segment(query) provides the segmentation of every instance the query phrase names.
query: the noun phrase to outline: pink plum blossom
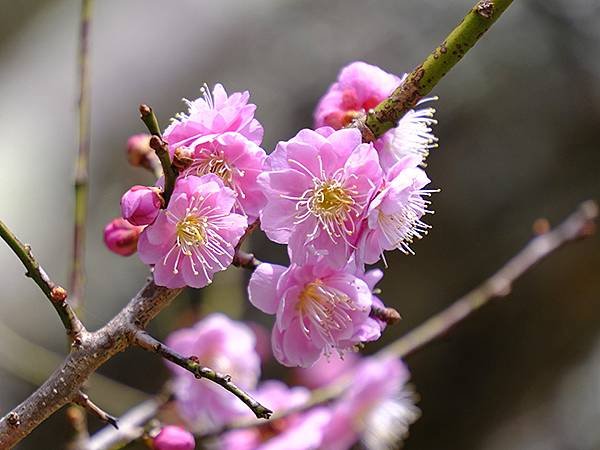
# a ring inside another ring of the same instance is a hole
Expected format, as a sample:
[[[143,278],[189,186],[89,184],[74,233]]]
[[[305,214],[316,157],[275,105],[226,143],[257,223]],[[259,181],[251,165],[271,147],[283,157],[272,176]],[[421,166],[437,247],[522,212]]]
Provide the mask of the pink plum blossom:
[[[122,218],[119,217],[114,219],[105,226],[103,236],[104,242],[106,246],[111,252],[124,256],[129,256],[133,254],[137,251],[138,239],[144,227],[140,226],[135,226]]]
[[[360,439],[365,449],[374,450],[397,448],[402,439],[407,436],[409,426],[418,419],[420,412],[414,404],[414,393],[406,385],[410,375],[407,369],[399,359],[393,358],[381,359],[370,357],[363,360],[352,373],[348,389],[332,408],[332,419],[325,428],[325,434],[322,447],[331,450],[348,450]]]
[[[219,450],[310,450],[320,448],[324,429],[331,417],[328,409],[320,407],[302,413],[291,415],[262,426],[258,423],[259,427],[225,433],[219,443]],[[261,384],[255,394],[258,401],[269,406],[276,411],[282,411],[302,405],[310,399],[310,391],[302,387],[289,388],[284,383],[274,380],[268,380]]]
[[[248,102],[250,96],[248,92],[236,92],[228,96],[225,90],[221,84],[216,84],[211,94],[206,85],[202,89],[203,96],[193,101],[185,100],[188,107],[188,114],[181,113],[177,117],[165,131],[163,137],[168,144],[172,155],[176,148],[182,146],[187,146],[194,141],[203,140],[207,142],[219,135],[226,132],[237,132],[256,144],[260,144],[263,136],[263,128],[254,117],[256,106]]]
[[[424,198],[437,191],[423,189],[430,181],[424,171],[417,166],[421,160],[415,156],[405,156],[391,168],[386,177],[385,184],[369,205],[364,233],[359,247],[361,255],[359,259],[369,264],[377,262],[385,250],[398,249],[406,254],[414,254],[410,246],[415,238],[420,239],[425,235],[430,227],[421,220],[423,215],[431,212],[428,208],[430,202]]]
[[[438,138],[433,134],[431,126],[438,123],[433,117],[436,109],[429,107],[426,108],[414,109],[409,110],[400,120],[397,126],[387,132],[380,138],[375,141],[374,146],[378,150],[382,167],[387,171],[400,160],[406,156],[412,155],[418,157],[421,163],[427,158],[430,149],[438,147]],[[437,99],[437,97],[428,97],[419,101],[418,105]]]
[[[389,96],[405,79],[406,73],[402,78],[384,71],[378,67],[362,62],[352,62],[341,70],[336,81],[321,99],[314,113],[315,126],[319,127],[327,125],[337,129],[341,129],[349,124],[357,117],[367,112]],[[386,171],[400,159],[407,155],[417,155],[423,160],[427,157],[430,149],[436,147],[438,139],[433,135],[431,126],[438,122],[432,118],[436,110],[429,107],[409,111],[403,116],[396,127],[390,130],[374,142],[374,147],[379,151],[382,168]],[[418,105],[437,99],[436,97],[430,97],[419,100]]]
[[[345,270],[336,270],[322,263],[300,266],[293,264],[288,268],[278,265],[263,263],[254,272],[249,283],[248,290],[251,303],[263,312],[276,315],[276,321],[272,331],[272,346],[275,357],[281,364],[292,367],[296,366],[308,367],[315,363],[323,353],[328,357],[334,350],[342,357],[345,352],[361,342],[377,340],[381,334],[379,323],[369,317],[373,296],[366,282],[352,273]]]
[[[356,129],[344,129],[338,131],[325,127],[315,131],[307,129],[301,131],[289,141],[279,143],[273,153],[266,158],[265,171],[258,178],[267,198],[267,203],[261,213],[261,227],[270,239],[278,243],[287,244],[292,263],[303,264],[325,257],[330,265],[337,267],[344,266],[354,251],[359,234],[359,226],[365,214],[369,202],[382,181],[382,173],[376,151],[371,144],[363,144],[360,132]]]
[[[177,352],[187,357],[194,356],[200,364],[232,377],[235,383],[243,389],[250,390],[255,388],[260,372],[260,359],[255,350],[255,337],[250,328],[242,323],[233,321],[223,314],[215,313],[204,318],[192,327],[173,332],[166,340],[166,344]],[[173,389],[178,409],[183,418],[195,429],[205,429],[225,424],[229,420],[247,413],[247,406],[232,394],[213,382],[203,379],[197,379],[188,371],[171,363],[167,363],[174,374]]]
[[[340,129],[351,123],[354,118],[374,107],[390,95],[401,82],[400,78],[384,71],[378,67],[362,62],[353,62],[343,68],[339,74],[337,80],[320,100],[314,113],[315,127],[329,126],[335,129]]]
[[[154,438],[152,443],[154,450],[195,450],[195,438],[190,432],[179,426],[169,425],[162,428],[158,434]]]
[[[124,194],[121,199],[121,210],[123,218],[132,224],[138,226],[147,225],[153,222],[156,218],[160,209],[164,203],[159,188],[135,185]]]
[[[144,263],[154,265],[154,279],[157,285],[173,288],[186,286],[203,287],[210,283],[215,272],[224,270],[231,264],[234,254],[234,248],[247,227],[247,218],[231,212],[236,200],[235,192],[223,185],[222,179],[213,174],[208,174],[201,177],[192,176],[180,177],[177,181],[167,208],[160,211],[155,221],[142,232],[138,247],[140,258]]]
[[[257,183],[257,177],[261,172],[266,155],[265,151],[253,142],[245,138],[241,133],[227,132],[209,141],[200,140],[197,144],[192,142],[189,147],[192,151],[191,158],[193,163],[184,171],[183,175],[191,174],[201,176],[209,173],[213,173],[221,178],[224,184],[237,194],[234,212],[248,216],[248,222],[253,222],[258,216],[266,201],[261,188]]]

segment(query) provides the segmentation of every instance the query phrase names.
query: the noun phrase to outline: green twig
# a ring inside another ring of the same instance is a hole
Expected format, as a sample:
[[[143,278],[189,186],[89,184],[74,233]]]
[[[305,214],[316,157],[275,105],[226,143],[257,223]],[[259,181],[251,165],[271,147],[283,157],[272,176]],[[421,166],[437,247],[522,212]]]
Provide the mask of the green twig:
[[[8,228],[1,220],[0,222],[0,236],[9,246],[21,261],[27,270],[26,275],[34,280],[49,300],[57,312],[68,334],[75,343],[79,334],[85,330],[82,324],[71,307],[67,302],[67,294],[66,290],[52,281],[33,256],[30,247],[22,243]]]
[[[510,5],[513,0],[481,0],[472,8],[460,23],[430,55],[408,75],[401,85],[392,93],[390,97],[379,104],[365,116],[357,119],[353,124],[361,130],[365,141],[372,141],[397,125],[398,121],[411,109],[415,107],[419,100],[429,93],[441,79],[478,41],[491,26]]]
[[[173,191],[178,173],[176,168],[172,164],[167,144],[162,138],[162,136],[157,118],[151,107],[142,103],[139,108],[141,118],[152,135],[150,142],[150,147],[154,149],[160,161],[163,170],[164,178],[163,198],[165,199],[165,207],[167,206],[171,195]]]
[[[85,267],[84,263],[85,251],[86,224],[88,205],[89,154],[90,150],[90,89],[89,62],[89,34],[91,23],[93,0],[82,0],[80,22],[79,57],[79,147],[77,159],[74,188],[75,192],[74,219],[73,250],[70,288],[72,305],[77,309],[80,305],[84,294],[85,272]]]

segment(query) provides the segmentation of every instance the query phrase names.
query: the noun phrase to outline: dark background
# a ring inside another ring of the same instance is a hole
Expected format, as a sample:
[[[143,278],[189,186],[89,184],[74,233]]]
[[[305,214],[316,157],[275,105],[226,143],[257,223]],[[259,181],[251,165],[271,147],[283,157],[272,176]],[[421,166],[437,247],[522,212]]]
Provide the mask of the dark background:
[[[310,124],[313,107],[343,64],[363,59],[396,74],[411,70],[457,24],[474,0],[337,0],[113,1],[96,1],[92,34],[92,168],[87,265],[89,284],[84,322],[92,329],[103,324],[120,309],[141,284],[147,271],[135,257],[124,259],[110,254],[100,241],[104,224],[118,213],[118,198],[132,184],[152,182],[149,176],[125,164],[124,144],[129,135],[143,130],[135,110],[140,101],[152,104],[163,122],[183,108],[180,97],[198,97],[201,83],[223,82],[229,91],[249,89],[266,132],[264,146],[268,150]],[[434,228],[426,239],[415,244],[416,256],[388,255],[389,268],[382,284],[384,301],[400,310],[404,320],[368,349],[372,351],[423,321],[487,277],[530,238],[532,221],[545,216],[554,224],[583,200],[600,195],[598,130],[600,126],[600,6],[596,0],[517,0],[488,34],[436,88],[439,147],[429,158],[427,172],[441,192],[433,197],[436,214],[428,219]],[[406,449],[600,449],[600,388],[600,242],[597,238],[564,248],[516,283],[513,294],[484,308],[441,341],[429,346],[408,359],[424,415],[412,428]],[[1,0],[0,5],[0,149],[2,180],[0,216],[32,249],[57,282],[67,283],[71,241],[72,177],[76,147],[76,58],[79,3],[73,0]],[[54,313],[6,246],[0,245],[0,411],[4,412],[25,398],[57,363],[46,352],[36,353],[18,335],[59,354],[64,353],[64,335]],[[235,269],[220,275],[209,289],[184,295],[152,325],[159,337],[214,309],[269,324],[269,319],[247,307],[243,285],[245,274]],[[156,357],[131,350],[108,363],[100,372],[140,390],[155,393],[168,374]],[[63,413],[49,419],[17,448],[24,449],[61,448],[67,428]],[[90,387],[99,402],[119,415],[137,400],[140,393],[113,389],[94,378]],[[256,236],[253,249],[263,260],[284,261],[283,250]],[[279,373],[273,363],[266,368],[266,377]]]

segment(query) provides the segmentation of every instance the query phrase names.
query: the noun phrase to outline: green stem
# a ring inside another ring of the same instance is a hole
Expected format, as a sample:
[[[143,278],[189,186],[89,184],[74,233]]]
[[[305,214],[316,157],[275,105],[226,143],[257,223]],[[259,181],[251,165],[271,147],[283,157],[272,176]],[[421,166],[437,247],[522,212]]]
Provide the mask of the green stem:
[[[34,280],[49,300],[57,312],[69,336],[74,340],[84,329],[71,306],[66,302],[67,294],[63,288],[52,281],[33,256],[29,247],[23,244],[8,228],[1,220],[0,222],[0,236],[9,246],[21,261],[27,270],[26,275]]]
[[[71,294],[71,303],[76,308],[80,307],[84,293],[85,273],[84,267],[86,224],[88,205],[88,191],[90,139],[90,86],[89,63],[89,32],[91,23],[93,0],[82,0],[80,20],[79,55],[79,147],[76,165],[76,170],[74,187],[75,193],[74,220],[73,249],[70,290]]]
[[[430,55],[408,75],[402,84],[385,100],[378,105],[364,117],[357,120],[355,124],[361,131],[365,141],[372,141],[397,125],[398,121],[411,109],[415,107],[419,100],[426,96],[448,71],[457,64],[468,51],[472,48],[491,26],[511,4],[513,0],[480,0],[468,13],[460,23]]]
[[[171,195],[173,191],[178,173],[176,168],[172,164],[168,150],[168,146],[162,137],[158,120],[152,108],[147,105],[143,104],[139,106],[140,117],[152,135],[150,142],[151,149],[154,149],[160,161],[163,170],[164,178],[164,184],[163,197],[165,201],[165,207],[167,206]]]

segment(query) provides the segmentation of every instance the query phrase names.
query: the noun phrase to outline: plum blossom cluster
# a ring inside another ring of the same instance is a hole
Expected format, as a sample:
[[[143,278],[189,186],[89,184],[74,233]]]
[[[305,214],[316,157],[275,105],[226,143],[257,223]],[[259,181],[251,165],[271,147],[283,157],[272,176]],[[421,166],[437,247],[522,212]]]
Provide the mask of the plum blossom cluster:
[[[162,176],[154,186],[133,186],[121,198],[121,217],[112,221],[105,229],[105,241],[109,249],[126,257],[137,250],[142,261],[153,268],[154,280],[158,285],[174,288],[188,286],[200,288],[210,284],[216,272],[224,270],[232,263],[235,247],[249,224],[256,220],[266,200],[256,180],[262,170],[266,154],[260,146],[264,129],[254,117],[255,105],[249,103],[249,92],[227,94],[223,86],[217,84],[211,93],[206,86],[202,89],[203,96],[193,101],[186,100],[189,113],[179,114],[161,136],[167,145],[173,165],[180,170],[168,204],[163,193],[164,181]],[[128,144],[128,157],[131,163],[154,168],[157,162],[151,158],[150,141],[140,136],[133,136]],[[178,166],[177,161],[186,161]]]
[[[410,424],[419,416],[409,389],[405,388],[409,373],[400,361],[358,357],[355,352],[365,343],[378,340],[387,325],[376,312],[385,308],[375,289],[384,272],[366,267],[382,261],[387,268],[385,253],[396,249],[411,255],[413,242],[427,234],[430,227],[423,219],[430,211],[430,181],[424,170],[426,156],[438,143],[432,131],[434,109],[425,106],[408,112],[395,127],[373,142],[364,142],[360,131],[350,125],[393,93],[403,79],[360,61],[346,65],[319,103],[314,114],[314,129],[303,129],[289,140],[280,142],[269,155],[261,147],[264,129],[254,116],[256,105],[249,103],[249,92],[228,93],[218,83],[211,92],[205,84],[200,98],[186,102],[189,111],[176,115],[161,137],[160,162],[150,147],[152,141],[146,136],[133,136],[128,144],[128,158],[133,164],[149,168],[159,177],[153,186],[133,185],[121,198],[121,216],[107,224],[104,239],[109,249],[125,257],[136,252],[152,269],[155,284],[169,288],[204,287],[211,283],[216,273],[227,269],[238,255],[240,241],[257,223],[271,241],[286,246],[290,266],[256,262],[247,288],[251,305],[276,318],[271,333],[271,350],[277,361],[286,367],[317,368],[311,387],[345,378],[351,386],[337,402],[270,422],[268,426],[228,432],[219,440],[219,449],[348,449],[360,439],[367,448],[388,448],[403,438]],[[253,329],[215,313],[189,329],[175,331],[166,343],[177,352],[194,358],[201,364],[232,376],[241,387],[272,408],[288,408],[305,403],[311,392],[305,387],[290,387],[276,380],[259,383],[260,357]],[[248,414],[243,404],[230,393],[205,380],[199,380],[179,366],[170,365],[178,411],[189,429],[200,431],[222,426]],[[165,428],[154,445],[180,440],[184,449],[193,444],[184,430]],[[169,173],[177,174],[171,190]],[[168,177],[160,177],[160,163]]]
[[[372,308],[382,303],[373,293],[374,284],[382,277],[381,271],[365,272],[365,265],[377,263],[388,250],[398,249],[404,253],[413,253],[411,244],[425,235],[430,226],[421,219],[430,211],[428,198],[434,191],[425,188],[430,182],[422,167],[429,148],[437,145],[431,130],[433,109],[412,111],[393,129],[373,143],[364,143],[358,129],[346,126],[390,95],[402,80],[373,66],[358,61],[346,67],[319,103],[315,112],[315,130],[303,129],[292,139],[280,143],[265,160],[263,172],[257,178],[267,199],[260,215],[261,228],[272,241],[287,245],[291,265],[287,267],[263,263],[253,274],[249,286],[250,301],[261,310],[276,317],[272,335],[273,352],[283,365],[309,367],[322,355],[328,357],[334,352],[342,356],[362,343],[379,339],[384,325],[371,317]]]
[[[257,422],[255,427],[247,427],[225,432],[216,440],[201,442],[207,448],[217,450],[304,450],[317,449],[348,450],[360,440],[365,448],[372,450],[394,448],[406,437],[408,428],[419,416],[412,388],[408,386],[409,372],[399,359],[364,357],[353,354],[343,360],[320,358],[312,368],[295,370],[295,380],[301,384],[293,387],[279,380],[258,381],[260,372],[257,339],[249,326],[240,322],[235,322],[220,314],[213,314],[201,320],[192,327],[176,331],[168,337],[167,344],[179,352],[231,374],[260,402],[277,411],[284,411],[297,408],[296,412],[266,423]],[[195,380],[192,374],[168,362],[172,374],[178,414],[185,427],[200,434],[228,425],[235,419],[250,419],[249,411],[231,394],[204,380]],[[341,396],[331,403],[303,409],[311,395],[310,389],[324,388],[341,380],[349,386]],[[190,434],[180,427],[170,426],[164,428],[154,441],[157,448],[189,448]],[[156,440],[183,445],[180,447],[158,447]]]

